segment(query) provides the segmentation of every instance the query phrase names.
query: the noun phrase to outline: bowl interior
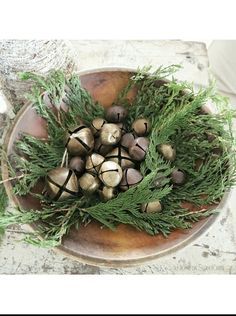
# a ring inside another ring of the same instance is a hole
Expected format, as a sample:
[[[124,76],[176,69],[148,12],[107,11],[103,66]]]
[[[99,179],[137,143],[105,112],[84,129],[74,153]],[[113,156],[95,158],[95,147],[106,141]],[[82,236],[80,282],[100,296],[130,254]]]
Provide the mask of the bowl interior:
[[[161,235],[151,236],[144,232],[141,232],[130,226],[126,225],[119,225],[115,232],[105,228],[101,229],[101,224],[94,222],[90,223],[87,227],[82,227],[78,230],[72,228],[70,232],[63,240],[63,244],[57,248],[68,255],[70,255],[79,260],[90,264],[110,266],[127,266],[141,263],[156,258],[165,254],[170,253],[187,244],[206,230],[216,217],[212,216],[194,224],[192,228],[187,230],[174,230],[167,239]],[[91,71],[80,76],[83,87],[89,91],[95,100],[99,101],[104,107],[109,107],[116,98],[121,89],[127,84],[132,72],[124,70],[111,70]],[[14,149],[14,143],[21,133],[28,133],[37,137],[47,137],[46,122],[37,115],[30,105],[26,105],[19,113],[12,128],[9,132],[6,138],[6,143],[7,153],[10,154]],[[8,193],[17,205],[26,208],[35,208],[39,207],[38,201],[30,196],[21,197],[12,195],[12,183],[6,182],[6,188]],[[8,178],[8,171],[6,165],[3,169],[3,178]],[[42,188],[42,183],[40,183],[34,188],[38,193]],[[128,95],[131,100],[135,95],[136,91],[132,90]],[[30,225],[34,229],[36,225]]]

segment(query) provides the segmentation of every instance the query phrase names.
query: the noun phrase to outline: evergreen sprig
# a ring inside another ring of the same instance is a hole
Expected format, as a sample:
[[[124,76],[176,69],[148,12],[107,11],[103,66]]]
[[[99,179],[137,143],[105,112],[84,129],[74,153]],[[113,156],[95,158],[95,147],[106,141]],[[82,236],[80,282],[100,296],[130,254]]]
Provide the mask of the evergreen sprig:
[[[196,94],[191,84],[184,82],[179,82],[173,78],[166,80],[180,68],[177,64],[165,68],[161,67],[152,73],[150,67],[138,70],[131,78],[129,83],[119,95],[116,101],[128,107],[127,95],[134,86],[138,90],[137,94],[129,109],[127,124],[139,117],[148,117],[152,124],[149,149],[145,161],[141,164],[142,182],[138,185],[120,194],[115,198],[106,202],[101,202],[96,194],[89,197],[71,198],[64,201],[50,202],[45,196],[33,194],[31,190],[39,180],[44,178],[47,172],[60,164],[64,149],[64,140],[67,130],[77,124],[80,117],[88,126],[94,117],[105,115],[103,107],[93,100],[89,93],[82,86],[76,73],[67,79],[62,72],[54,72],[46,78],[28,73],[23,75],[24,79],[34,80],[37,84],[33,87],[30,97],[38,114],[46,120],[48,128],[48,138],[43,140],[25,134],[16,144],[16,149],[18,153],[9,159],[9,170],[11,176],[24,175],[14,183],[14,193],[20,195],[31,194],[41,200],[42,209],[38,211],[20,210],[0,216],[0,229],[14,223],[37,223],[37,232],[26,237],[27,241],[35,245],[52,247],[60,244],[64,236],[72,226],[88,225],[93,219],[99,222],[104,226],[114,230],[119,223],[132,225],[139,230],[143,230],[152,235],[161,233],[166,236],[174,229],[178,228],[183,229],[191,227],[191,223],[197,221],[214,213],[214,208],[206,210],[204,205],[214,205],[219,202],[223,195],[235,182],[235,161],[234,142],[232,134],[232,118],[233,114],[224,98],[217,95],[212,84],[206,89],[200,89]],[[177,151],[176,160],[172,162],[166,162],[158,152],[158,146],[163,143],[169,143],[175,145]],[[159,213],[149,214],[140,212],[140,204],[160,200],[164,210]],[[171,184],[171,173],[175,167],[185,172],[187,180],[182,186],[176,187]],[[219,110],[218,114],[212,115],[202,112],[202,106],[211,100],[216,104]],[[45,105],[42,91],[47,91],[51,101],[57,107],[52,109]],[[201,208],[199,212],[194,212],[183,206],[183,202],[189,202]],[[69,111],[58,110],[62,101],[66,103]],[[161,185],[156,189],[155,182],[161,179]],[[196,164],[197,159],[202,162],[197,168]],[[208,136],[214,137],[209,141]]]

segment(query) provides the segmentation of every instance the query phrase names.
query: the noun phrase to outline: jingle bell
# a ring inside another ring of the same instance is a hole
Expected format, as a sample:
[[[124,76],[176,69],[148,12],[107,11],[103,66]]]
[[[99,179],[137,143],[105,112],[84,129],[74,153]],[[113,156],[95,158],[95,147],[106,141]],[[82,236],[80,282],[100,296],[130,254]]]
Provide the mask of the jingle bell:
[[[176,157],[176,150],[169,144],[161,144],[158,149],[161,154],[163,155],[165,159],[170,161],[174,161]]]
[[[92,122],[91,125],[91,129],[94,135],[94,136],[98,136],[100,131],[103,126],[103,125],[107,123],[105,119],[101,118],[97,117],[99,118],[95,118]]]
[[[81,157],[77,156],[76,158],[76,156],[72,158],[69,163],[68,167],[73,170],[76,174],[77,175],[79,175],[83,173],[85,167],[85,163],[83,159]]]
[[[106,156],[113,148],[113,146],[111,145],[104,145],[101,143],[101,139],[100,138],[96,138],[98,139],[95,139],[94,151],[99,154],[103,156]]]
[[[121,130],[117,125],[112,123],[107,123],[109,124],[104,124],[100,132],[100,139],[102,144],[105,145],[113,145],[117,144],[120,140],[121,138]]]
[[[82,125],[72,131],[69,131],[69,137],[68,137],[66,145],[69,153],[74,156],[78,155],[79,156],[83,156],[91,152],[94,147],[94,138],[91,130],[87,127],[83,125]]]
[[[140,172],[137,170],[133,168],[128,168],[123,171],[123,174],[122,179],[119,186],[122,191],[125,191],[141,182],[143,178]]]
[[[116,163],[112,161],[105,161],[101,166],[99,172],[99,177],[105,186],[111,187],[115,187],[120,183],[122,176],[122,170],[120,166]]]
[[[99,154],[95,153],[94,153],[87,157],[86,164],[86,170],[89,174],[90,173],[97,175],[100,168],[105,159],[104,157]]]
[[[111,152],[106,155],[106,158],[107,160],[116,162],[117,164],[121,166],[122,169],[133,167],[134,167],[134,163],[129,155],[125,150],[120,147],[114,148]]]
[[[134,121],[132,125],[132,128],[136,135],[141,136],[145,136],[150,132],[151,126],[150,121],[144,118],[139,118]]]
[[[55,200],[62,200],[72,196],[76,196],[78,192],[78,181],[76,176],[74,172],[70,169],[62,167],[58,167],[54,169],[50,171],[49,171],[46,177],[46,191],[51,199]]]
[[[95,175],[88,173],[84,173],[79,179],[79,184],[81,188],[84,192],[86,194],[91,194],[98,190],[100,186],[101,182],[99,180]]]
[[[130,147],[129,150],[129,154],[131,158],[137,161],[141,161],[144,160],[146,153],[148,149],[149,144],[149,140],[145,137],[138,137],[132,142]]]
[[[128,114],[127,109],[126,109],[122,106],[117,105],[109,107],[106,111],[106,118],[108,121],[109,122],[116,123],[123,122],[127,115]]]
[[[116,197],[117,193],[117,191],[114,187],[110,187],[104,186],[102,190],[101,192],[100,190],[100,196],[103,201],[107,201],[112,199]]]
[[[142,204],[141,208],[142,212],[150,213],[154,213],[159,212],[162,210],[162,207],[159,201],[157,200],[158,201],[154,201],[147,203]]]

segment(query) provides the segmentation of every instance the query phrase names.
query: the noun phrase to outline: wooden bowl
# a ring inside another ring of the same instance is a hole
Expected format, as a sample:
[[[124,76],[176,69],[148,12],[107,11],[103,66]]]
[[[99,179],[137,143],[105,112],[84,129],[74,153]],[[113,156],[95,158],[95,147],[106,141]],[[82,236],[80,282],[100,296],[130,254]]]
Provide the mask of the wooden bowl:
[[[67,256],[71,256],[79,261],[93,265],[113,267],[122,267],[140,264],[167,254],[175,252],[176,250],[185,246],[206,231],[214,221],[216,217],[215,215],[195,223],[191,229],[185,230],[175,230],[166,238],[161,235],[151,236],[144,232],[140,232],[131,226],[120,224],[115,232],[105,228],[101,229],[100,223],[93,222],[86,227],[82,227],[78,230],[72,228],[68,235],[64,237],[62,245],[56,248]],[[130,69],[108,68],[79,73],[83,87],[87,89],[95,99],[101,103],[104,107],[109,107],[115,99],[117,95],[126,84],[133,73]],[[31,104],[27,104],[21,110],[16,117],[13,125],[6,136],[5,143],[5,149],[9,155],[14,149],[14,143],[16,139],[20,137],[20,132],[28,133],[36,137],[47,137],[46,125],[45,121],[37,115],[33,109]],[[12,194],[12,182],[6,182],[5,185],[9,197],[13,200],[16,205],[27,209],[32,208],[36,208],[40,205],[37,200],[31,196],[20,197]],[[9,177],[7,165],[3,162],[2,167],[3,180]],[[222,208],[228,195],[227,193],[218,208]],[[134,97],[136,91],[133,90],[129,95],[130,100]],[[35,189],[36,192],[40,190],[40,184]],[[34,231],[35,224],[30,226]]]

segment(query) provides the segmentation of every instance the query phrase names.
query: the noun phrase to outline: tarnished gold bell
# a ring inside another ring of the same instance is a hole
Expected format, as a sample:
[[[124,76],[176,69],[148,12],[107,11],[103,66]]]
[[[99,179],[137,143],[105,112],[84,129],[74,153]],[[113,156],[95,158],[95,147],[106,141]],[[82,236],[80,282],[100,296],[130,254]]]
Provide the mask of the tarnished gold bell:
[[[79,179],[79,184],[81,188],[84,192],[89,194],[93,193],[98,190],[101,184],[100,180],[95,175],[88,173],[84,173]]]
[[[141,207],[142,212],[150,213],[154,213],[159,212],[162,210],[162,207],[159,201],[157,200],[155,201],[154,201],[147,203],[142,204]]]
[[[128,151],[131,145],[131,144],[135,139],[135,135],[132,133],[126,133],[122,136],[120,144],[124,149]]]
[[[46,191],[51,199],[56,200],[62,200],[72,196],[76,196],[78,192],[78,181],[76,176],[74,172],[70,169],[62,167],[58,167],[48,172],[45,183],[46,183]]]
[[[121,137],[121,130],[117,125],[112,123],[107,123],[109,124],[104,124],[100,132],[100,139],[102,144],[107,145],[114,145],[116,144],[120,141]]]
[[[119,122],[121,123],[116,123],[116,124],[121,130],[121,135],[125,135],[123,134],[127,133],[125,126],[123,122]]]
[[[76,156],[72,158],[69,163],[68,167],[71,169],[78,175],[82,174],[85,168],[85,164],[84,160],[80,157],[78,156]]]
[[[111,145],[105,145],[101,143],[101,141],[100,137],[96,139],[95,140],[94,150],[97,154],[98,153],[103,156],[107,156],[105,155],[108,154],[113,148],[113,146]]]
[[[122,169],[129,168],[134,166],[134,162],[133,161],[129,155],[125,150],[120,147],[116,147],[118,148],[114,148],[111,152],[106,155],[106,160],[113,161],[120,165]]]
[[[90,152],[91,152],[94,147],[94,137],[92,133],[91,129],[83,125],[82,125],[71,131],[69,131],[69,134],[66,145],[69,153],[74,156],[78,155],[79,156],[84,156]]]
[[[158,149],[161,154],[163,155],[165,159],[170,161],[174,161],[176,157],[176,150],[169,144],[161,144]]]
[[[115,187],[120,183],[122,176],[122,170],[120,166],[116,163],[112,161],[105,161],[101,166],[99,172],[99,177],[105,186],[111,187]]]
[[[92,122],[91,125],[91,129],[94,135],[94,136],[98,136],[100,131],[103,126],[103,125],[107,123],[105,119],[103,118],[97,117],[99,118],[95,118]]]
[[[100,190],[100,196],[103,201],[107,201],[112,199],[116,197],[117,193],[117,192],[116,188],[112,187],[110,187],[104,186],[102,190],[101,192]]]
[[[86,164],[86,170],[89,174],[90,173],[97,175],[101,165],[104,162],[105,158],[99,154],[95,153],[92,153],[91,155],[87,157]]]
[[[141,182],[143,178],[140,172],[137,170],[133,168],[128,168],[123,171],[123,174],[122,179],[119,186],[122,191],[125,191]]]
[[[171,173],[171,176],[172,182],[179,185],[184,183],[185,181],[185,177],[186,179],[185,173],[180,170],[176,169]]]
[[[145,136],[150,132],[151,126],[150,121],[147,119],[143,118],[139,118],[134,121],[132,125],[132,128],[136,135],[141,136]]]
[[[149,142],[148,138],[144,137],[139,137],[132,141],[130,148],[129,149],[129,154],[131,158],[137,161],[141,161],[144,160],[146,154],[148,149],[149,143]]]
[[[106,111],[106,118],[108,121],[109,122],[116,123],[123,122],[126,117],[128,113],[127,108],[126,110],[123,106],[116,105],[109,107]]]

